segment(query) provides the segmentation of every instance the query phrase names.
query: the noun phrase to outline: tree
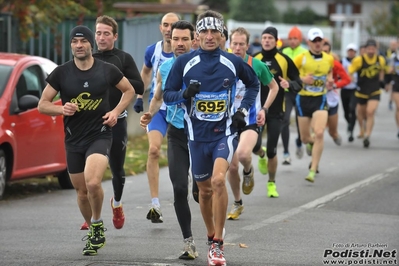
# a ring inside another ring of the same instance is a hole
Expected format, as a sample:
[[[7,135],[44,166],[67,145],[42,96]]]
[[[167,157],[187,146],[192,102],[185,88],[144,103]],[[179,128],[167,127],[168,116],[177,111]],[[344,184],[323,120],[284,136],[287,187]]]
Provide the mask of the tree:
[[[298,24],[298,13],[296,9],[290,5],[286,11],[282,15],[282,19],[283,23],[292,24]]]
[[[3,11],[11,12],[14,17],[18,20],[20,40],[26,41],[31,37],[35,37],[39,32],[44,30],[49,26],[54,29],[58,23],[69,17],[76,17],[83,14],[89,14],[88,10],[78,3],[72,0],[38,0],[40,1],[32,0],[0,0],[0,10]]]
[[[229,11],[229,7],[228,0],[204,0],[200,2],[202,3],[201,4],[209,6],[209,9],[217,11],[221,13],[228,13]]]
[[[236,20],[240,21],[255,22],[262,22],[266,21],[279,22],[279,13],[277,9],[274,5],[274,0],[229,0],[230,10],[230,18]]]
[[[397,36],[399,33],[398,28],[399,30],[399,2],[395,1],[389,6],[386,1],[383,3],[381,3],[383,8],[377,9],[372,13],[371,18],[371,23],[365,27],[367,31],[370,35],[393,35]]]

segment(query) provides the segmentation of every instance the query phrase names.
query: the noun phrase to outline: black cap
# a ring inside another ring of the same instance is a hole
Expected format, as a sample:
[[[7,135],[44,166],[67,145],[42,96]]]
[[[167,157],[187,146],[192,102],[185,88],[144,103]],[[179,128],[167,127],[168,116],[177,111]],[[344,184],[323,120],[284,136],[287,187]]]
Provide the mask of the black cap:
[[[276,28],[272,27],[268,27],[262,32],[262,36],[264,34],[269,34],[273,36],[277,41],[278,39],[278,32]]]
[[[377,46],[377,42],[373,39],[368,39],[366,42],[365,47],[372,46],[378,47]]]
[[[70,43],[74,37],[83,37],[88,40],[92,47],[93,49],[94,47],[94,35],[92,31],[87,27],[82,25],[80,25],[73,28],[70,33]]]

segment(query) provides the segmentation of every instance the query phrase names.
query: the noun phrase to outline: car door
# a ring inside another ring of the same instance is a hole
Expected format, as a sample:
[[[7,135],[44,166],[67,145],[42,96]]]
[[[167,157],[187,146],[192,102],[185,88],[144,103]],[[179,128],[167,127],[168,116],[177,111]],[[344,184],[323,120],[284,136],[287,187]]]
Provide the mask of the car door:
[[[61,116],[57,117],[40,114],[36,107],[25,111],[16,111],[12,116],[14,120],[14,133],[17,145],[15,153],[15,175],[19,175],[24,176],[27,172],[36,173],[44,173],[46,167],[49,171],[55,164],[65,161],[64,156],[64,151],[61,151],[63,142],[62,130],[60,133],[60,128],[62,128],[62,120]],[[13,101],[20,101],[21,97],[25,95],[32,95],[40,99],[42,91],[45,86],[44,75],[42,68],[38,65],[29,65],[20,74],[14,94]]]

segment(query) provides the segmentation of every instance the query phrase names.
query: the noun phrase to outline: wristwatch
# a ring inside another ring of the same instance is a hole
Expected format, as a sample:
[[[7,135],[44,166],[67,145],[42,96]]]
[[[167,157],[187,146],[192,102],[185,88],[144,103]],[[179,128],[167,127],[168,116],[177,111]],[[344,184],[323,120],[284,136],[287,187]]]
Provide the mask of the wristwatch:
[[[248,116],[248,111],[244,108],[240,108],[237,110],[243,113],[245,117]]]
[[[268,114],[268,108],[264,107],[261,108],[264,110],[265,114]]]

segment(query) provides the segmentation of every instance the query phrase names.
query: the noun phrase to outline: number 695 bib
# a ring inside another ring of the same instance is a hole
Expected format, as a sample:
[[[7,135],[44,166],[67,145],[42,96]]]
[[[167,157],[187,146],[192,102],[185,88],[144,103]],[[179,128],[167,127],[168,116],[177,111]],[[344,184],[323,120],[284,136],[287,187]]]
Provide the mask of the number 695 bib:
[[[195,96],[194,101],[194,111],[193,115],[199,120],[210,121],[218,121],[222,120],[226,113],[229,103],[229,96],[227,91],[217,92],[203,92],[203,91]]]

